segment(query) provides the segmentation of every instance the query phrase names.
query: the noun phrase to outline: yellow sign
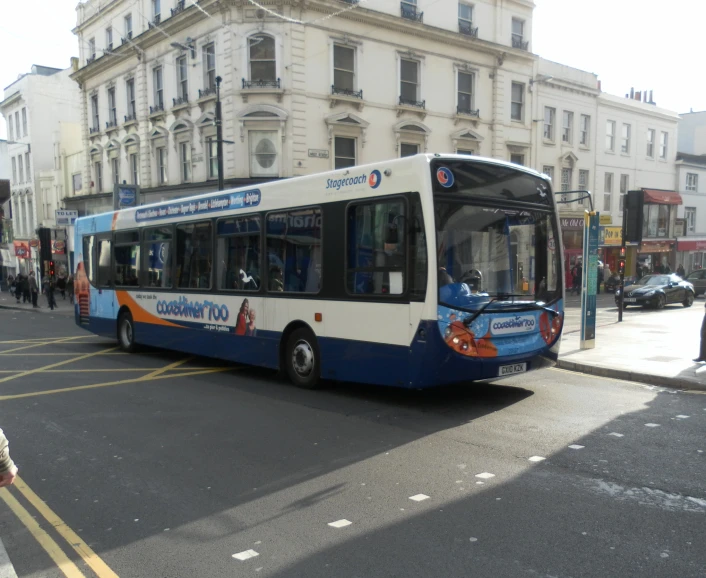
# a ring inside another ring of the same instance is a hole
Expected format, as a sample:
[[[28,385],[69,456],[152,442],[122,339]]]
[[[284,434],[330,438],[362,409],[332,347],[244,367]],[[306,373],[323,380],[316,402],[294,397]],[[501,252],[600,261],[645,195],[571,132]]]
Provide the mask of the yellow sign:
[[[622,227],[604,227],[603,242],[602,244],[607,245],[622,245]]]
[[[611,225],[612,223],[612,217],[611,215],[607,215],[601,214],[599,218],[600,218],[600,225]]]

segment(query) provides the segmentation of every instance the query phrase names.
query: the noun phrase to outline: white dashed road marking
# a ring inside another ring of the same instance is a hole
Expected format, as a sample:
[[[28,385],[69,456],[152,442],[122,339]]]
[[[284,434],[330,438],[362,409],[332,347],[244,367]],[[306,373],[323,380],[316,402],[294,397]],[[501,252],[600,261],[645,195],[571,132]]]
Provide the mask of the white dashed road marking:
[[[429,499],[429,496],[422,494],[419,494],[412,496],[408,499],[419,502],[422,501]]]
[[[609,434],[608,435],[616,437],[624,437],[624,434],[622,434],[615,432],[613,432]]]
[[[651,423],[646,423],[645,426],[648,427],[654,428],[655,427],[659,427],[660,425],[661,424]]]
[[[333,522],[327,524],[330,526],[336,528],[340,528],[345,527],[352,524],[353,523],[345,519],[343,519]]]
[[[475,477],[485,479],[489,479],[495,477],[495,474],[485,472],[479,474],[478,475],[477,473]]]
[[[239,553],[233,554],[232,557],[241,561],[243,561],[259,556],[259,553],[251,549]]]
[[[533,462],[540,462],[546,459],[545,457],[537,456],[533,456],[527,459],[530,461]]]
[[[569,445],[568,448],[576,450],[582,449],[586,446],[575,444],[571,444],[573,445]]]

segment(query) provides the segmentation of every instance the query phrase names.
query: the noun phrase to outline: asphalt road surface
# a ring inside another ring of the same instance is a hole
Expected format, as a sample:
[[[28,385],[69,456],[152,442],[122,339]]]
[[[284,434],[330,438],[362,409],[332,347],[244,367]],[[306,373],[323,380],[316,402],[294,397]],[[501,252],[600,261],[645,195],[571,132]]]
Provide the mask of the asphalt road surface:
[[[75,327],[69,318],[0,309],[0,425],[6,432],[22,478],[16,486],[0,492],[0,536],[20,578],[82,577],[362,577],[684,577],[706,576],[706,397],[550,369],[493,384],[467,385],[421,392],[338,384],[318,392],[301,391],[265,371],[155,350],[123,355],[112,341],[92,336]]]

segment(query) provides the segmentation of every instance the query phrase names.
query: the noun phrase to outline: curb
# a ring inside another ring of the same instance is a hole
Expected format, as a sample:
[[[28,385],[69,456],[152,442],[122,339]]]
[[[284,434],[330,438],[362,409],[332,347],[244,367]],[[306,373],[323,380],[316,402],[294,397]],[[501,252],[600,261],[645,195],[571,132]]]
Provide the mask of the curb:
[[[16,572],[11,562],[1,539],[0,540],[0,578],[17,578]]]
[[[636,382],[662,387],[681,390],[697,390],[706,391],[706,384],[683,378],[663,376],[626,370],[596,366],[559,359],[556,364],[557,368],[575,372],[588,374],[603,377]]]
[[[60,312],[58,308],[53,311],[45,306],[38,309],[29,309],[15,306],[0,304],[0,309],[14,310],[19,311],[31,312],[35,313],[38,312],[42,314],[49,313],[61,315],[64,315],[68,317],[74,317],[73,308],[67,313]],[[1,574],[0,578],[2,578]]]

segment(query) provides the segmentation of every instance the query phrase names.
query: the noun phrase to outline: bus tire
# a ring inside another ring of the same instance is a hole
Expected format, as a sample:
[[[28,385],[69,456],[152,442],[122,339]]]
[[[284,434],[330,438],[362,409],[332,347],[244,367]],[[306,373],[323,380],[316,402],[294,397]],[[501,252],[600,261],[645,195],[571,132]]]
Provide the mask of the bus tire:
[[[132,315],[129,310],[121,313],[118,319],[117,335],[120,348],[125,352],[132,353],[136,350],[134,326]]]
[[[320,387],[320,355],[316,337],[309,328],[299,328],[292,332],[287,341],[285,353],[284,365],[289,379],[297,386],[306,389],[316,389]]]

